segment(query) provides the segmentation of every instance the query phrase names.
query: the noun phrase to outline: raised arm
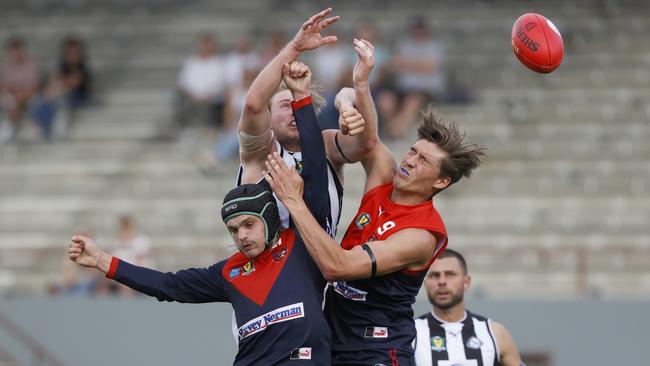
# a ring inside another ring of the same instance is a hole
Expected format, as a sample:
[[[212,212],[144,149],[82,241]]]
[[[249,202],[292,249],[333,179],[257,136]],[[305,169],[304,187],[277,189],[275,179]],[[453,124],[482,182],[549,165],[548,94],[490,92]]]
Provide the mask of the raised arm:
[[[326,44],[336,43],[337,36],[321,36],[321,31],[338,20],[338,16],[326,18],[333,10],[329,8],[307,19],[293,38],[270,63],[266,65],[251,85],[245,103],[238,129],[240,142],[240,157],[243,164],[256,162],[262,167],[267,154],[272,151],[274,145],[271,131],[270,114],[268,106],[270,100],[276,91],[282,79],[283,66],[297,59],[302,52],[314,49]]]
[[[345,163],[354,163],[360,161],[374,148],[378,141],[377,126],[378,120],[371,94],[368,79],[374,64],[374,47],[370,42],[355,39],[354,44],[358,59],[353,71],[353,77],[354,89],[344,88],[338,93],[335,99],[335,104],[341,115],[340,122],[341,132],[331,130],[327,131],[326,142],[330,158],[334,164],[341,165]],[[358,120],[355,116],[357,109],[365,123],[362,130],[357,135],[349,124],[354,123]]]
[[[361,114],[365,122],[365,130],[357,136],[352,136],[339,134],[335,137],[340,147],[340,155],[345,155],[349,163],[357,159],[361,161],[367,176],[364,193],[377,186],[391,181],[396,171],[397,166],[392,154],[379,138],[377,132],[378,119],[369,84],[369,77],[374,65],[374,46],[368,41],[355,39],[354,44],[358,57],[358,61],[354,68],[353,75],[354,89],[344,88],[339,94],[336,101],[342,109],[353,104]]]
[[[327,280],[352,280],[387,274],[406,268],[416,270],[423,269],[431,259],[434,254],[442,249],[438,247],[436,238],[433,233],[422,229],[408,229],[402,230],[382,241],[374,241],[366,244],[372,252],[376,260],[376,268],[373,274],[373,267],[369,254],[360,246],[347,250],[342,248],[324,231],[320,228],[317,222],[310,213],[300,194],[302,181],[298,174],[289,170],[282,160],[273,159],[270,163],[270,175],[264,177],[271,186],[276,195],[286,206],[311,256]]]
[[[328,190],[328,168],[322,134],[313,107],[309,90],[312,74],[310,69],[303,63],[297,61],[290,64],[286,64],[283,71],[283,80],[292,94],[294,101],[292,107],[298,131],[303,164],[299,172],[305,181],[303,197],[308,207],[320,226],[330,233],[332,232],[331,224],[328,220],[331,212]]]
[[[165,273],[127,263],[100,250],[96,245],[93,240],[82,236],[73,236],[69,248],[69,258],[77,264],[91,268],[96,268],[106,274],[107,278],[113,279],[139,292],[156,298],[160,301],[172,301],[186,303],[229,302],[220,273],[221,265],[217,264],[207,268],[197,268],[182,270],[175,273]]]

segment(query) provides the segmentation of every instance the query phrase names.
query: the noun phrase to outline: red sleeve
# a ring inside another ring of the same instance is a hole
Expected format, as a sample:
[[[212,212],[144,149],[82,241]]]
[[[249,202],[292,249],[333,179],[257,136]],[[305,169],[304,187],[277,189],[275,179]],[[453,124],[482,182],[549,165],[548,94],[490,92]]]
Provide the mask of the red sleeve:
[[[292,110],[296,110],[301,108],[307,105],[312,104],[312,100],[311,95],[300,100],[292,102],[291,104]]]
[[[107,272],[105,277],[111,279],[113,279],[117,270],[119,262],[119,260],[118,258],[113,256],[111,260],[111,265],[110,263],[109,271]]]

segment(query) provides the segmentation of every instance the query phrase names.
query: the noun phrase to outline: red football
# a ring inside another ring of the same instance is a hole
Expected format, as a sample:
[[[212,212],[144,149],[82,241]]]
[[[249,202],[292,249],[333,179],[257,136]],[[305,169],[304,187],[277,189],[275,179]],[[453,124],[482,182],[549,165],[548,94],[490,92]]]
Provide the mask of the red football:
[[[518,18],[513,25],[511,40],[513,51],[517,57],[525,66],[534,71],[541,73],[549,73],[556,69],[560,64],[562,60],[564,51],[563,41],[560,33],[556,26],[549,20],[540,14],[532,13],[526,13]]]

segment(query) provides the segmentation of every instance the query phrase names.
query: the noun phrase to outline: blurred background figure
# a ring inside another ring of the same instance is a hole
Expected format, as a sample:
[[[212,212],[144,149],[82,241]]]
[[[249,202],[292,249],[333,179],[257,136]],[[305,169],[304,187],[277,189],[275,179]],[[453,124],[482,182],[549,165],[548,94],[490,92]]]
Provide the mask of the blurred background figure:
[[[442,44],[433,38],[424,18],[415,18],[411,24],[406,38],[397,40],[393,62],[397,90],[398,94],[391,98],[387,96],[380,99],[378,111],[384,124],[384,135],[389,138],[399,138],[404,136],[417,119],[418,112],[426,102],[433,100],[439,100],[445,95],[444,50]]]
[[[59,62],[59,72],[65,87],[65,96],[68,107],[74,110],[88,105],[92,98],[92,73],[88,62],[87,47],[85,43],[82,39],[75,36],[68,36],[62,41]]]
[[[191,144],[196,138],[192,130],[198,127],[206,128],[213,130],[221,126],[224,122],[224,109],[228,92],[228,69],[226,60],[218,52],[218,48],[212,35],[205,32],[198,36],[196,52],[185,60],[178,76],[175,106],[175,119],[178,125],[183,131],[182,138],[188,138]]]
[[[155,262],[151,255],[151,241],[147,236],[138,232],[137,226],[134,218],[130,215],[125,214],[118,217],[118,226],[113,248],[113,255],[126,261],[139,266],[145,266],[149,268],[155,268]],[[125,295],[132,295],[136,293],[128,287],[119,285],[115,286],[111,283],[109,287],[116,286],[118,292]]]
[[[4,64],[2,70],[0,90],[0,100],[1,106],[5,115],[0,123],[0,144],[5,143],[12,139],[17,130],[30,101],[38,89],[40,74],[37,62],[31,58],[28,53],[23,39],[16,37],[12,37],[7,42],[5,48],[6,55]]]

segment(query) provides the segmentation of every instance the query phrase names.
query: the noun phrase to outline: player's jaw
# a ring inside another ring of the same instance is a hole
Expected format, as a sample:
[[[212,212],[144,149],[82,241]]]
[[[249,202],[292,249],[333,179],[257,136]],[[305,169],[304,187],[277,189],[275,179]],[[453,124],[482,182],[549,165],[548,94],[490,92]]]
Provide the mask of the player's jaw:
[[[449,309],[455,306],[463,301],[464,295],[463,291],[459,291],[455,292],[450,289],[446,287],[438,287],[434,292],[434,293],[429,295],[429,299],[432,304],[437,307],[443,309]]]
[[[245,255],[249,258],[253,258],[257,256],[263,252],[265,248],[264,243],[258,243],[255,241],[244,240],[237,243],[237,245],[241,253]]]

